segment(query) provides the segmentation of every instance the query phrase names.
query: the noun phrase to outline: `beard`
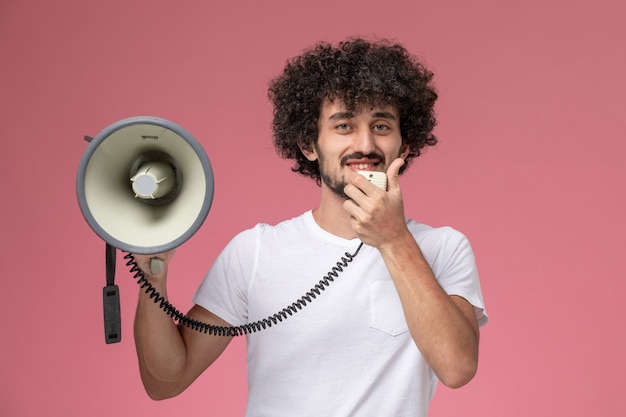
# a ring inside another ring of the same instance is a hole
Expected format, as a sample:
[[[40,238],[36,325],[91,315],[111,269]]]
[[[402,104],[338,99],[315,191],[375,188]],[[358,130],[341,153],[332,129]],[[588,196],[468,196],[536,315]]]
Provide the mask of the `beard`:
[[[344,179],[340,179],[336,177],[332,177],[321,170],[320,175],[323,183],[335,194],[344,200],[348,200],[350,198],[345,194],[344,190],[348,183]]]
[[[348,181],[343,176],[333,175],[326,171],[325,166],[325,159],[318,148],[318,160],[320,172],[320,177],[323,183],[335,194],[344,200],[348,200],[349,198],[344,191],[345,187],[348,185]],[[353,153],[342,158],[340,162],[340,168],[345,167],[348,160],[353,159],[360,159],[365,158],[379,161],[377,162],[384,165],[384,156],[379,154],[373,154],[365,155],[361,153]]]

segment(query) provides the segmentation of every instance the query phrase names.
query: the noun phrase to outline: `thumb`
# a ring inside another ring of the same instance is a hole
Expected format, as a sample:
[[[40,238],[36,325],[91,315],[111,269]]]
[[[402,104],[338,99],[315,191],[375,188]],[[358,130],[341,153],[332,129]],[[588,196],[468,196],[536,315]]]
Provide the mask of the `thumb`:
[[[403,158],[396,158],[390,165],[387,171],[388,185],[388,191],[394,190],[399,188],[399,169],[403,166],[405,162]]]

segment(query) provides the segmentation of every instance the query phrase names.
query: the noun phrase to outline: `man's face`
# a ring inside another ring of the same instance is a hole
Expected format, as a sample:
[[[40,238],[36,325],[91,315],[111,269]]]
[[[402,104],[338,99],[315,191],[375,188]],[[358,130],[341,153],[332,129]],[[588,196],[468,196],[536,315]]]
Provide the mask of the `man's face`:
[[[408,147],[402,143],[398,110],[392,106],[379,107],[361,106],[354,111],[347,111],[341,102],[325,101],[322,107],[318,124],[318,139],[313,149],[303,149],[305,156],[310,160],[318,160],[323,187],[327,187],[340,197],[347,198],[343,191],[348,182],[347,178],[351,171],[366,170],[386,172],[389,165],[395,158],[407,156]]]

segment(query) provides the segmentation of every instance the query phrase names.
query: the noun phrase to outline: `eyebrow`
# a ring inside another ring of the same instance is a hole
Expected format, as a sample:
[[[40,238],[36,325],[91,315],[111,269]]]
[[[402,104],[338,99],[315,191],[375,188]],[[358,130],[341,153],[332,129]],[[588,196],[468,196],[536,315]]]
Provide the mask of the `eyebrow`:
[[[382,112],[377,112],[373,114],[374,117],[379,118],[385,118],[393,120],[397,119],[396,118],[396,117],[393,113],[389,112],[381,111]]]
[[[334,121],[344,119],[350,119],[354,117],[354,113],[350,111],[342,111],[332,114],[327,120]],[[396,120],[396,116],[393,113],[384,111],[380,111],[373,114],[372,116],[376,118],[384,118],[394,120]]]
[[[328,118],[328,120],[333,121],[344,119],[349,119],[354,117],[354,113],[349,111],[341,111],[333,114]]]

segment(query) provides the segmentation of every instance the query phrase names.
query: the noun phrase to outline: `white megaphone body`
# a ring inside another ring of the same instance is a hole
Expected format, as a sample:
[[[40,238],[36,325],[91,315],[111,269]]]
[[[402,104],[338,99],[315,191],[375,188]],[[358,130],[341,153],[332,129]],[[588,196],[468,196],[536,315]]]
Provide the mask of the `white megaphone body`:
[[[202,225],[211,207],[214,189],[214,179],[210,162],[203,148],[193,136],[179,125],[161,118],[149,116],[140,116],[121,120],[109,126],[92,139],[86,137],[89,144],[80,161],[76,183],[79,206],[85,219],[94,232],[107,243],[107,286],[104,290],[105,336],[107,343],[120,341],[119,320],[119,295],[117,286],[113,285],[115,248],[134,254],[156,254],[174,249],[189,239]],[[152,268],[160,268],[157,261]]]

